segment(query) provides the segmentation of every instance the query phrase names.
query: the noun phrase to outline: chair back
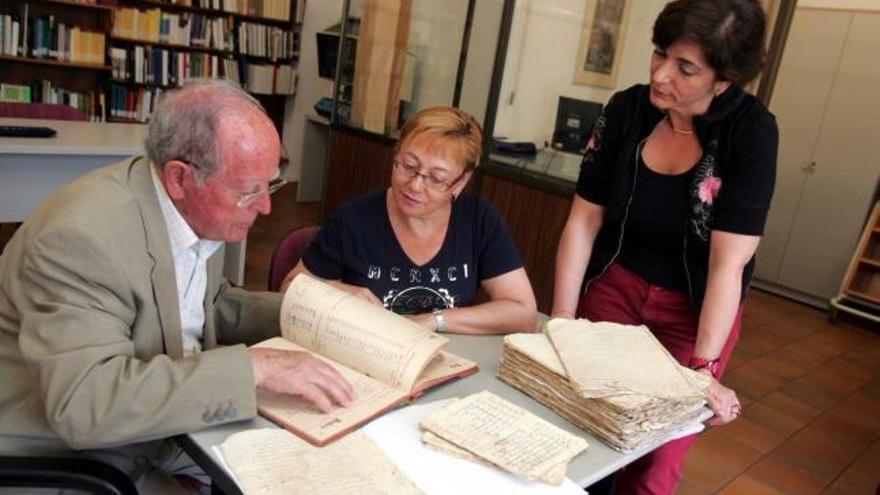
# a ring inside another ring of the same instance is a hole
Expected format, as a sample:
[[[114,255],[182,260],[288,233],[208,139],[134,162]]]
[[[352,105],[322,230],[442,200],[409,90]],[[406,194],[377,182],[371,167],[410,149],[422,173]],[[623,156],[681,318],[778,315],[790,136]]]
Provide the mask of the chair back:
[[[295,229],[289,232],[276,247],[272,255],[270,263],[269,272],[268,290],[273,291],[279,291],[281,284],[285,277],[296,265],[305,253],[314,238],[321,229],[316,226],[308,226]]]

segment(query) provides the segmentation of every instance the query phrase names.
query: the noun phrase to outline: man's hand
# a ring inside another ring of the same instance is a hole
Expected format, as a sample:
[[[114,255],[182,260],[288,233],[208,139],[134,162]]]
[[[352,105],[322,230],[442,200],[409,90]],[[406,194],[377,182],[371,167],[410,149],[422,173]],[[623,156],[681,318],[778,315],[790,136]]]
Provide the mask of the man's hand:
[[[707,391],[706,396],[708,405],[715,414],[715,416],[707,421],[707,424],[714,426],[726,424],[737,418],[741,412],[741,407],[734,391],[730,388],[726,387],[713,378]]]
[[[252,348],[247,350],[251,355],[256,386],[272,392],[303,397],[314,404],[324,412],[330,412],[335,408],[334,404],[344,406],[350,405],[355,396],[351,386],[334,368],[302,351],[288,351],[264,348]]]

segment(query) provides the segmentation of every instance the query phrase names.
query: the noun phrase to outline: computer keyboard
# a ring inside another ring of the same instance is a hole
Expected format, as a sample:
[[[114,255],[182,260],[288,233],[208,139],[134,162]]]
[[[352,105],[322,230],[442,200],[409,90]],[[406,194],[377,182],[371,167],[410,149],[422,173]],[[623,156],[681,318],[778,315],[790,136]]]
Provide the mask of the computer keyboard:
[[[0,126],[0,137],[4,137],[47,138],[55,136],[58,133],[53,129],[47,127],[29,126]]]

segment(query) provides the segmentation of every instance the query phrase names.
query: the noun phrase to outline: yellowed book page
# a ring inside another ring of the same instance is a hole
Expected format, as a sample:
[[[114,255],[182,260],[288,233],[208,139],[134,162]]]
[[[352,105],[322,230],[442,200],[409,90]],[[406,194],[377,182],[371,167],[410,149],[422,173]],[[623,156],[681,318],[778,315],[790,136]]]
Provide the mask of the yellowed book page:
[[[423,419],[421,423],[422,428],[467,451],[509,472],[530,480],[540,480],[545,474],[560,464],[566,464],[576,455],[588,447],[586,441],[555,426],[524,409],[486,390],[453,402]]]
[[[338,289],[305,274],[299,274],[290,285],[283,299],[281,313],[282,335],[289,340],[396,388],[412,391],[418,377],[422,370],[448,339],[426,329],[407,319]]]
[[[477,456],[466,450],[459,447],[428,431],[423,431],[421,439],[423,444],[439,452],[457,457],[473,462],[479,463],[490,466],[497,467],[488,461]],[[539,481],[553,485],[560,485],[564,481],[568,465],[566,462],[553,467],[546,473],[539,478]]]
[[[360,432],[356,432],[328,446],[320,448],[311,445],[284,430],[273,429],[243,431],[230,436],[220,446],[221,453],[235,476],[245,495],[268,494],[302,495],[322,494],[326,495],[383,494],[415,495],[424,493],[405,476],[375,444]]]
[[[261,389],[257,389],[258,408],[262,414],[276,422],[320,443],[354,428],[363,421],[372,417],[377,413],[390,408],[407,398],[409,394],[405,391],[396,389],[340,364],[327,359],[319,355],[312,354],[317,358],[322,360],[335,368],[354,388],[356,398],[350,406],[338,408],[329,413],[323,413],[313,405],[300,398],[288,395],[272,393]],[[268,347],[287,350],[308,351],[299,345],[280,337],[259,343],[256,347]]]
[[[546,332],[569,378],[584,397],[601,397],[628,393],[674,399],[702,396],[702,391],[695,388],[691,380],[685,377],[680,366],[669,354],[645,326],[634,326],[605,322],[590,322],[586,320],[553,319],[546,324]]]
[[[413,389],[415,391],[420,391],[428,388],[436,382],[447,378],[452,375],[458,374],[465,370],[472,369],[476,369],[476,363],[465,358],[441,350],[428,364],[419,376],[418,380]]]

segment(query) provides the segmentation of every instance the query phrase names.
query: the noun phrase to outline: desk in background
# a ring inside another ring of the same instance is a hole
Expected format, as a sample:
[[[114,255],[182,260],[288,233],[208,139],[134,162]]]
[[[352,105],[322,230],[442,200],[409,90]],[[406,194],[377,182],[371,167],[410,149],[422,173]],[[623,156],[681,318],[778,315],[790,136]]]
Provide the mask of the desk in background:
[[[0,222],[22,222],[49,196],[62,185],[92,170],[117,162],[133,155],[142,154],[148,126],[141,124],[133,124],[6,118],[0,118],[0,125],[15,126],[43,126],[57,130],[57,136],[50,138],[16,138],[0,137]],[[244,242],[226,245],[225,275],[230,281],[242,286],[244,279],[245,246]]]
[[[488,390],[532,412],[563,429],[586,439],[589,444],[588,449],[573,459],[568,468],[567,476],[580,486],[585,487],[590,485],[630,463],[647,453],[647,449],[626,454],[615,451],[591,435],[576,427],[530,397],[511,387],[495,377],[501,352],[502,336],[476,336],[448,334],[451,342],[447,350],[477,362],[481,368],[479,373],[431,389],[417,400],[417,404],[455,397],[461,397],[484,390]],[[221,444],[229,435],[249,429],[270,427],[277,428],[274,424],[261,417],[251,420],[223,425],[176,437],[177,442],[205,471],[223,491],[229,495],[242,493],[224,468],[212,447]]]

